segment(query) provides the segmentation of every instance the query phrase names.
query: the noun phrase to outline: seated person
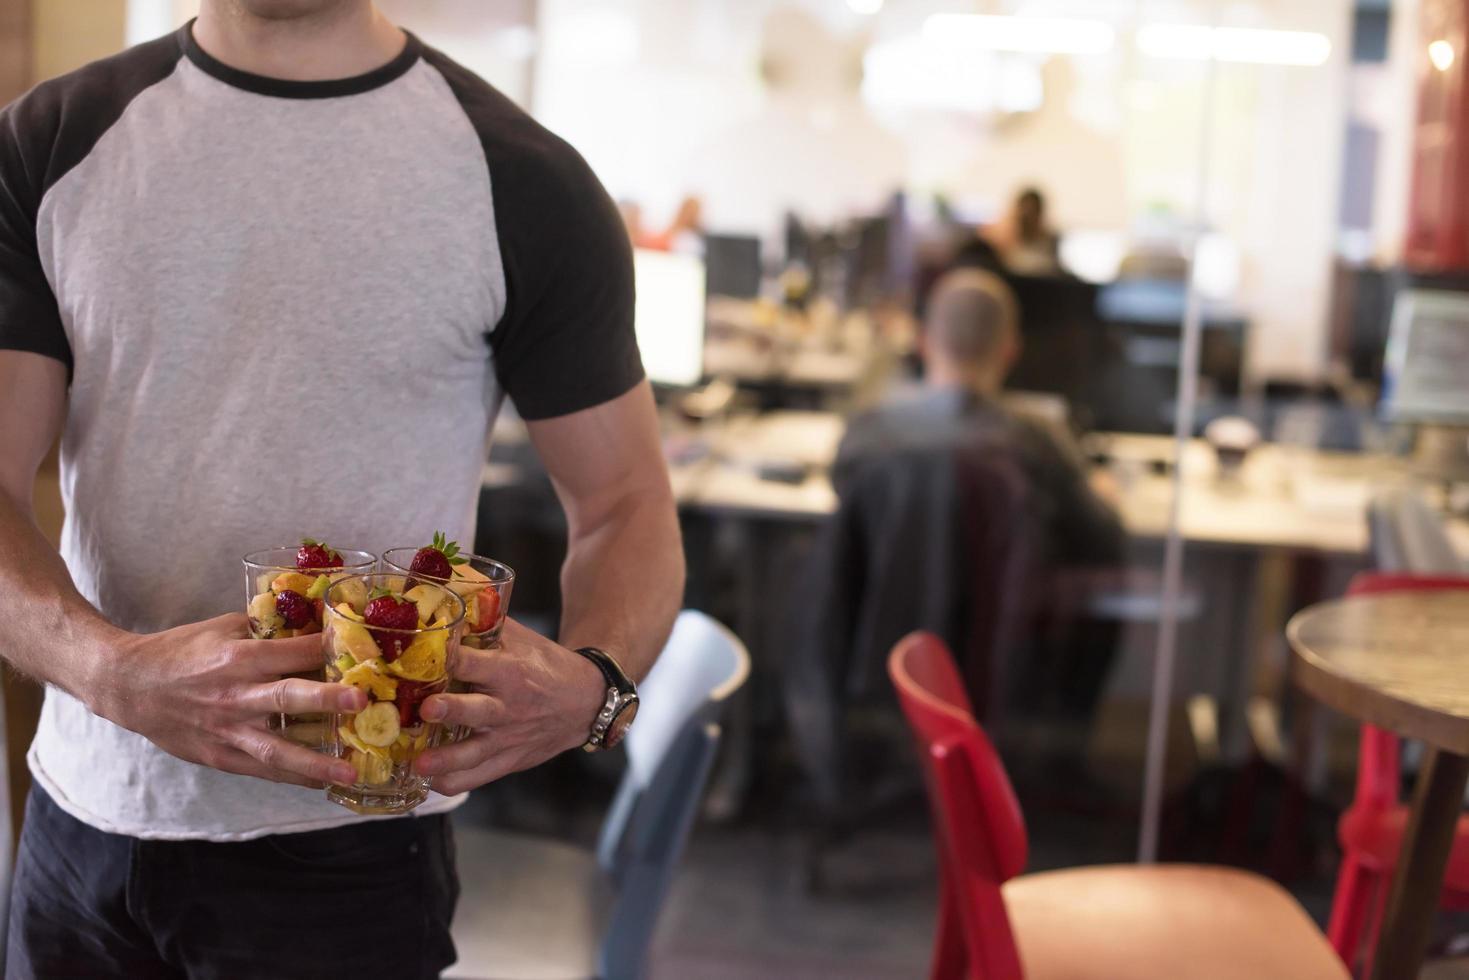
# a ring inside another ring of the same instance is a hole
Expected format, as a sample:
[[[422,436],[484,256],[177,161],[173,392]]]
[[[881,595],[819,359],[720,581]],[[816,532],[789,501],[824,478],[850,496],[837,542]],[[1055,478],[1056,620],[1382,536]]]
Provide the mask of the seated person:
[[[1008,271],[1014,274],[1039,276],[1058,274],[1061,270],[1059,254],[1059,235],[1047,224],[1045,199],[1036,188],[1026,188],[1017,195],[1009,213],[1002,222],[983,231],[983,235],[994,246]]]
[[[1123,566],[1126,536],[1104,484],[1090,482],[1083,457],[1064,424],[1026,415],[1005,405],[1004,382],[1021,349],[1016,303],[1008,287],[992,272],[970,268],[946,273],[931,292],[917,343],[924,370],[920,386],[898,392],[885,403],[851,421],[840,447],[832,478],[839,489],[863,460],[919,445],[956,439],[985,429],[1012,450],[1027,483],[1022,508],[1033,535],[1031,565],[1039,576],[1036,591],[1042,602],[1007,688],[1015,710],[1028,717],[1051,717],[1083,731],[1089,726],[1115,653],[1118,625],[1088,618],[1083,593],[1104,569],[1108,574]]]
[[[1008,287],[994,274],[978,269],[961,269],[942,276],[930,295],[917,343],[924,373],[919,388],[900,390],[884,404],[852,421],[839,449],[835,477],[840,482],[844,461],[906,441],[925,440],[954,425],[990,428],[1007,437],[1018,453],[1029,481],[1034,520],[1041,533],[1041,560],[1047,565],[1090,565],[1120,561],[1125,538],[1117,515],[1106,499],[1107,487],[1089,483],[1082,454],[1064,426],[1005,408],[1003,382],[1019,356],[1021,344],[1015,300]]]

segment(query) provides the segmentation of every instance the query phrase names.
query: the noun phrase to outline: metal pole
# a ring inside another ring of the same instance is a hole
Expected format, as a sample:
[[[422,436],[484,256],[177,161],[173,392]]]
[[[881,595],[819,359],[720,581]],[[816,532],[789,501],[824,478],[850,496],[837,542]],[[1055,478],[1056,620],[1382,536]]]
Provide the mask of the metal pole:
[[[1154,682],[1151,698],[1138,862],[1151,864],[1157,860],[1167,748],[1167,739],[1177,647],[1179,597],[1181,589],[1184,548],[1180,525],[1185,455],[1193,429],[1196,411],[1202,308],[1196,273],[1199,244],[1206,221],[1213,128],[1213,107],[1218,61],[1211,54],[1206,64],[1199,132],[1199,163],[1189,260],[1174,428],[1175,460],[1163,573],[1162,608],[1156,643]],[[1216,20],[1211,9],[1210,25]]]

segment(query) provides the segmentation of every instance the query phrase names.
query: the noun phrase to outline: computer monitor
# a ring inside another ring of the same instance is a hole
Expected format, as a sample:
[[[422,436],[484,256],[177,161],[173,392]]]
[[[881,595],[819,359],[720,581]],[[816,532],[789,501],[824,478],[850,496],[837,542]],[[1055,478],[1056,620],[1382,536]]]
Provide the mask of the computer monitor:
[[[763,272],[760,241],[759,237],[716,234],[704,235],[707,293],[712,296],[723,296],[741,299],[754,299],[759,298]]]
[[[1469,348],[1469,293],[1422,289],[1407,289],[1399,292],[1394,302],[1385,362],[1382,407],[1384,415],[1393,421],[1434,425],[1469,426]]]
[[[705,325],[706,281],[704,262],[693,256],[637,248],[634,254],[636,294],[635,330],[645,369],[650,380],[656,384],[685,387],[697,384],[702,379]]]

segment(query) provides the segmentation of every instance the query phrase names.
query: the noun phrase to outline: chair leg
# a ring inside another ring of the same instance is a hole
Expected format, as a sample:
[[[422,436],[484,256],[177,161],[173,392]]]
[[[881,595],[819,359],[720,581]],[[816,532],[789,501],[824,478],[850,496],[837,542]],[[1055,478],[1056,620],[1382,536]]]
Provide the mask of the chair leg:
[[[1366,921],[1369,905],[1374,899],[1377,875],[1363,866],[1354,854],[1346,853],[1343,858],[1337,881],[1328,928],[1328,940],[1350,971],[1353,967],[1361,950],[1364,925]]]
[[[966,980],[967,968],[967,955],[965,950],[960,910],[947,882],[942,882],[940,902],[933,957],[929,980]]]
[[[1362,977],[1371,977],[1375,969],[1376,956],[1392,877],[1387,874],[1375,874],[1367,906],[1368,912],[1364,926],[1365,942],[1363,953]]]

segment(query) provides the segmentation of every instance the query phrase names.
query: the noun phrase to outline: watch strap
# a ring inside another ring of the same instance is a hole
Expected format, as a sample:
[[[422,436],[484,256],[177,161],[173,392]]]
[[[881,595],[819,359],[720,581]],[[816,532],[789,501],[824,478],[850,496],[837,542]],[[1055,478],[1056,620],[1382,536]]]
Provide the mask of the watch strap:
[[[598,648],[590,647],[575,648],[575,652],[592,662],[602,674],[609,688],[615,688],[622,694],[635,693],[635,687],[630,679],[617,662],[610,654]]]

